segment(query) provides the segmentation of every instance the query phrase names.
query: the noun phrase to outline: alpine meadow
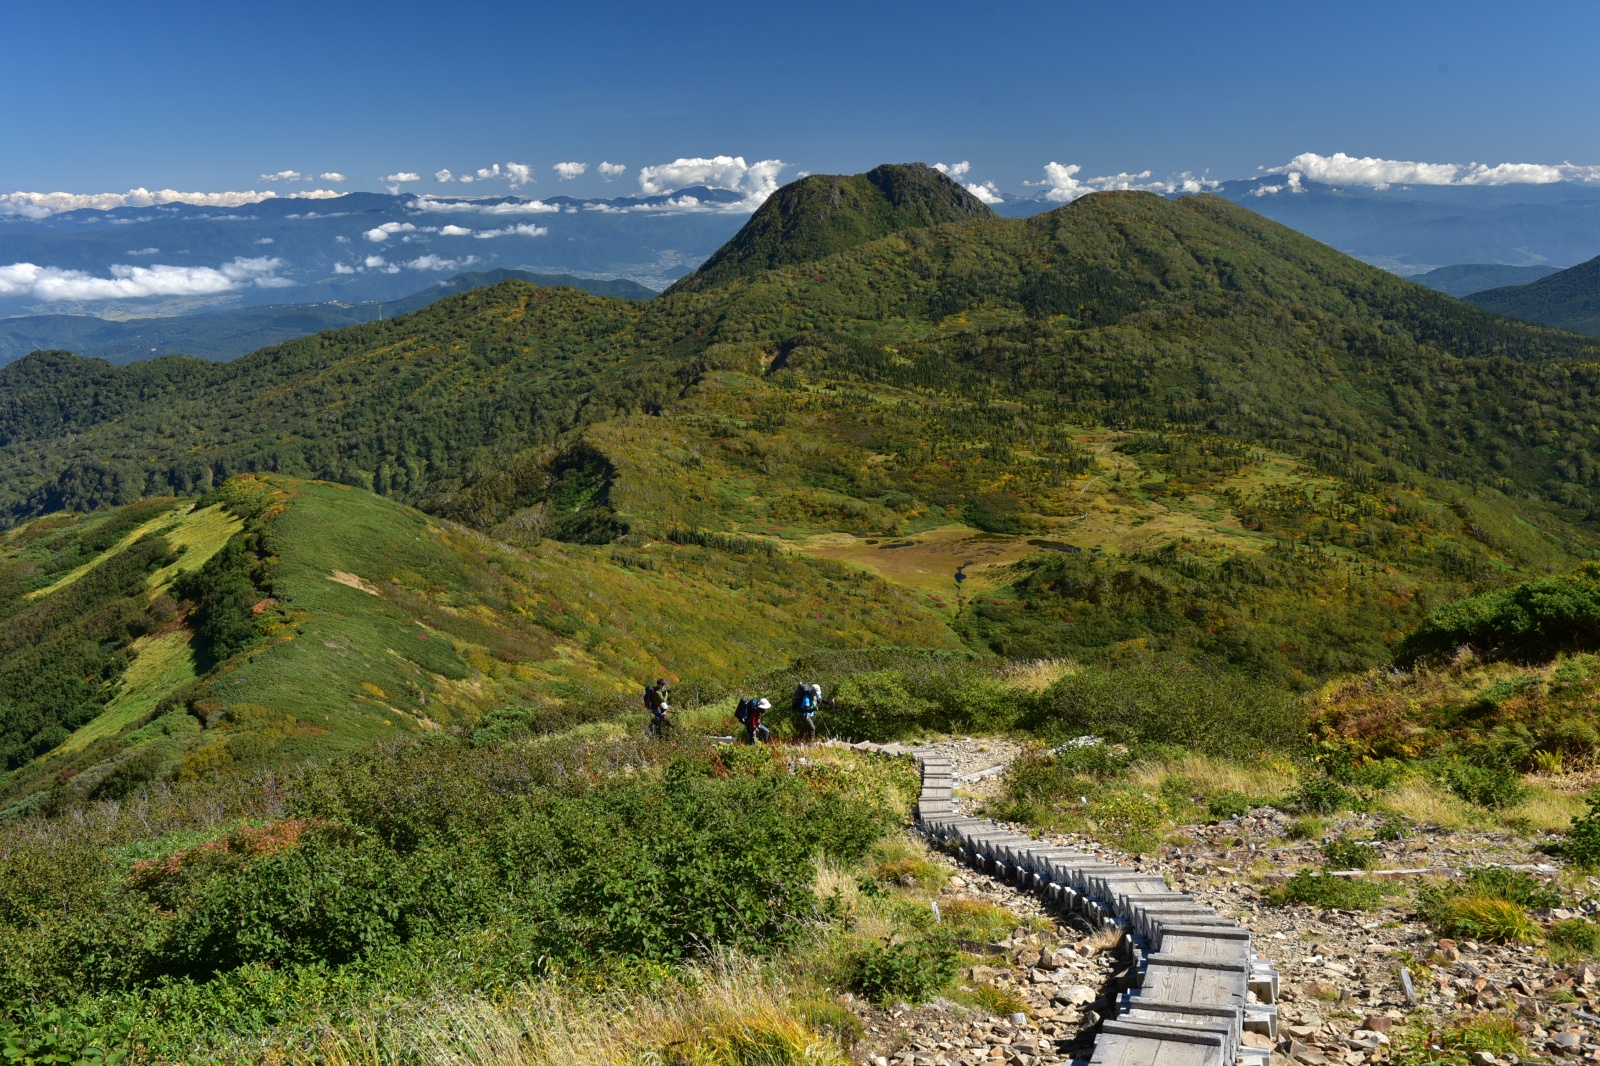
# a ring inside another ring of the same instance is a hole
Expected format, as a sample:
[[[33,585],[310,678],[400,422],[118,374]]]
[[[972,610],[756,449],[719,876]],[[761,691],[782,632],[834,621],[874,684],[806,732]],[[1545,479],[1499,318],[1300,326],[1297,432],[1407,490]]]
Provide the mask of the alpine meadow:
[[[18,1063],[934,1064],[1104,1062],[1140,1018],[1138,958],[1159,965],[1161,931],[1031,892],[1023,859],[973,858],[928,827],[931,767],[953,759],[955,808],[1152,875],[1239,923],[1286,975],[1269,1023],[1256,984],[1226,1009],[1238,1062],[1481,1063],[1591,1053],[1600,939],[1600,585],[1600,339],[1579,290],[1595,264],[1461,300],[1363,263],[1219,196],[1100,190],[1027,218],[1002,217],[961,181],[925,164],[889,164],[855,176],[810,175],[774,190],[728,243],[659,296],[630,283],[536,284],[512,276],[391,316],[216,360],[171,354],[119,365],[51,349],[0,366],[0,1052]],[[650,721],[639,692],[659,677],[670,692],[670,731]],[[790,693],[820,685],[812,744]],[[767,745],[746,715],[767,697]]]

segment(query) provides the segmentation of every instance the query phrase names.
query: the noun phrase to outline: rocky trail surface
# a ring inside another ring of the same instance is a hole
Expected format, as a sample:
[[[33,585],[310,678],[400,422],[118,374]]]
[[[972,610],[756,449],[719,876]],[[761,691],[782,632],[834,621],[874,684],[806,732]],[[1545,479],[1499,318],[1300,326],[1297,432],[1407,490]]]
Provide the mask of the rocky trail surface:
[[[1257,952],[1277,965],[1281,981],[1273,1037],[1245,1031],[1238,1051],[1253,1061],[1314,1066],[1392,1061],[1398,1039],[1484,1013],[1511,1020],[1535,1061],[1600,1061],[1600,964],[1554,965],[1541,948],[1441,938],[1417,918],[1407,888],[1417,877],[1397,874],[1380,908],[1363,911],[1269,904],[1257,886],[1319,862],[1318,845],[1287,838],[1288,814],[1260,807],[1243,816],[1177,830],[1186,843],[1149,855],[1129,855],[1072,833],[1036,837],[1039,846],[1070,849],[1139,874],[1160,875],[1172,887],[1247,929]],[[1116,994],[1131,960],[1095,923],[1046,901],[1040,894],[936,851],[933,858],[954,872],[936,899],[942,907],[967,899],[1000,904],[1028,922],[1001,942],[963,946],[983,952],[984,961],[962,971],[962,988],[986,985],[1015,993],[1025,1011],[1003,1017],[948,1001],[884,1011],[853,1002],[867,1029],[856,1057],[879,1066],[974,1066],[978,1063],[1031,1064],[1090,1060],[1101,1023],[1128,1006]],[[1438,830],[1376,845],[1375,867],[1396,870],[1446,870],[1498,865],[1553,871],[1527,839],[1510,833]],[[956,781],[950,816],[976,810],[998,787],[997,768],[1016,756],[1019,746],[993,737],[943,740],[920,750],[950,764]],[[1544,920],[1598,914],[1600,903],[1590,898],[1579,909],[1535,913]],[[1329,826],[1330,833],[1370,828],[1371,816],[1353,816]],[[1516,1062],[1516,1055],[1493,1056],[1479,1051],[1470,1060],[1477,1066]],[[1588,888],[1600,897],[1600,880],[1590,878]],[[997,826],[1025,836],[1027,827]]]

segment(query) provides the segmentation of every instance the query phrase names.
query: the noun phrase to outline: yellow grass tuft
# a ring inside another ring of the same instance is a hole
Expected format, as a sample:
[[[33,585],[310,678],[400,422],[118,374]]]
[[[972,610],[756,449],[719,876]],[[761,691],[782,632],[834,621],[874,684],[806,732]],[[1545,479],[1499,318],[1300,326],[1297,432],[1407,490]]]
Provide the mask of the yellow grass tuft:
[[[542,985],[526,987],[503,1002],[445,994],[411,1009],[404,1015],[361,1019],[345,1027],[322,1031],[288,1061],[307,1066],[392,1066],[408,1062],[425,1062],[439,1066],[741,1066],[847,1066],[850,1060],[835,1038],[819,1032],[803,1018],[818,1013],[775,973],[749,961],[724,962],[656,993],[586,997]]]
[[[1436,825],[1445,829],[1463,829],[1473,822],[1473,814],[1470,805],[1436,783],[1417,777],[1405,782],[1393,791],[1383,796],[1381,803],[1385,809],[1407,820],[1420,825]]]
[[[1003,684],[1015,690],[1035,694],[1043,692],[1059,679],[1079,672],[1081,668],[1076,662],[1062,658],[1049,658],[1009,663],[999,674]]]

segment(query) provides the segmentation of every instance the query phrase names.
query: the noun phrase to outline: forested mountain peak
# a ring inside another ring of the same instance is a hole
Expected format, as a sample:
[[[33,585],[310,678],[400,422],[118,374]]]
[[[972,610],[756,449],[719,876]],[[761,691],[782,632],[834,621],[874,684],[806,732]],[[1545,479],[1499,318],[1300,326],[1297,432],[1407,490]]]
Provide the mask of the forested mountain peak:
[[[810,175],[782,187],[758,209],[736,235],[693,274],[679,281],[670,291],[701,290],[782,265],[813,261],[903,230],[995,217],[990,209],[958,183],[925,163],[883,164],[862,175]]]
[[[1491,289],[1474,293],[1467,297],[1468,302],[1493,312],[1524,320],[1593,335],[1600,335],[1600,256],[1527,284]]]

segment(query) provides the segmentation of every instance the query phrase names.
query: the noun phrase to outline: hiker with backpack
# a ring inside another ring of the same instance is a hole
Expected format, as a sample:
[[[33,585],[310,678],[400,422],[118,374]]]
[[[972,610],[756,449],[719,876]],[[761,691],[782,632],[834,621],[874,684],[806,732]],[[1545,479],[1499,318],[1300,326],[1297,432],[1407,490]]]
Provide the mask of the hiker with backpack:
[[[667,701],[668,693],[667,681],[663,678],[657,680],[654,685],[647,685],[644,691],[644,704],[651,717],[646,730],[654,737],[663,738],[671,732],[670,707]]]
[[[792,708],[796,719],[797,735],[806,742],[814,742],[816,738],[815,714],[821,702],[821,685],[803,683],[796,687],[792,702]]]
[[[765,698],[747,698],[740,700],[736,708],[735,718],[746,728],[746,744],[765,743],[770,742],[770,729],[761,722],[762,713],[771,709],[771,702]]]

